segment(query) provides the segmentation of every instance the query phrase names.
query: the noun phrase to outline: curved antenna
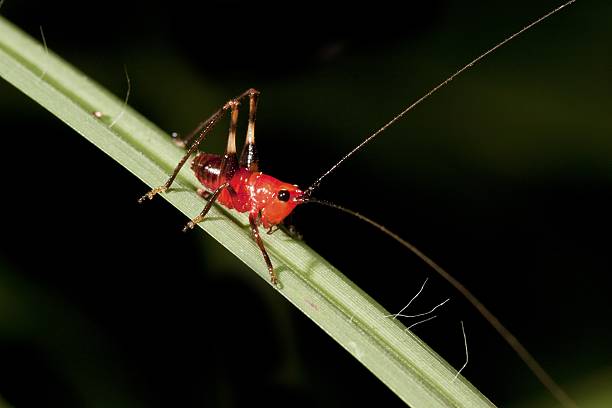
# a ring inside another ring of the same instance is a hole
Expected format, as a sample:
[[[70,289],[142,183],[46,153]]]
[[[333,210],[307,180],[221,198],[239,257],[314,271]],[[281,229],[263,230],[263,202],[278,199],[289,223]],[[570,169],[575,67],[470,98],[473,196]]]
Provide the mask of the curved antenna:
[[[458,70],[407,107],[401,112],[379,129],[364,140],[343,157],[335,164],[318,178],[305,192],[305,196],[310,196],[314,190],[318,188],[322,180],[331,173],[347,159],[380,134],[429,97],[448,84],[454,79],[465,71],[472,67],[481,60],[515,38],[539,23],[575,2],[577,0],[569,0],[516,32],[486,51]]]
[[[453,286],[457,290],[472,304],[485,319],[501,336],[510,346],[549,392],[565,407],[570,407],[577,408],[576,404],[569,396],[552,378],[512,333],[500,322],[498,318],[483,305],[467,288],[431,259],[412,244],[399,236],[382,225],[359,213],[336,204],[327,201],[310,198],[304,202],[311,203],[316,203],[342,211],[355,217],[371,225],[390,237],[413,253]]]

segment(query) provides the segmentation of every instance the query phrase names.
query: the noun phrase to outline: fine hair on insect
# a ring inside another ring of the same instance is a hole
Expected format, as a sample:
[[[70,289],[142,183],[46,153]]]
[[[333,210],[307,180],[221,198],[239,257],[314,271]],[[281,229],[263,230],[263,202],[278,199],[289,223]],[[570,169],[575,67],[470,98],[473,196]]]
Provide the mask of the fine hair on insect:
[[[325,200],[316,199],[313,195],[324,179],[336,170],[345,161],[420,104],[456,78],[495,51],[523,33],[576,1],[570,0],[517,31],[478,56],[434,87],[365,139],[324,172],[307,189],[300,189],[297,185],[281,181],[259,170],[259,157],[255,141],[256,117],[260,91],[252,88],[229,100],[185,137],[175,140],[187,150],[164,185],[152,189],[139,199],[141,203],[169,190],[182,167],[192,157],[191,168],[204,188],[197,192],[207,201],[202,211],[185,225],[184,230],[192,229],[203,220],[216,202],[229,209],[248,214],[251,235],[261,253],[273,285],[279,285],[279,280],[260,233],[260,226],[270,234],[300,204],[315,203],[339,210],[362,220],[388,236],[420,258],[464,296],[507,342],[546,388],[563,406],[572,407],[577,405],[550,376],[510,331],[463,285],[430,258],[410,243],[384,226],[361,214]],[[202,152],[198,152],[198,147],[226,114],[230,114],[230,122],[226,149],[223,155]],[[239,156],[236,145],[237,126],[240,108],[243,104],[248,106],[248,124],[244,145]],[[465,342],[465,332],[462,324]]]

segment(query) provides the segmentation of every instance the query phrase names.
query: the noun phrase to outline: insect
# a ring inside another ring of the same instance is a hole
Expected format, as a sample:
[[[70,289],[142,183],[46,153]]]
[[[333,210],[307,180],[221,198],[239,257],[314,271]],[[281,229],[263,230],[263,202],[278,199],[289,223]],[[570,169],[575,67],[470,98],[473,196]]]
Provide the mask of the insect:
[[[164,185],[154,188],[139,199],[141,203],[169,189],[179,172],[213,128],[226,113],[230,112],[230,124],[227,146],[224,156],[200,152],[193,157],[191,167],[206,190],[198,190],[199,194],[208,200],[203,210],[185,225],[184,230],[192,229],[203,220],[215,202],[235,211],[248,213],[251,233],[261,252],[273,284],[278,284],[278,279],[259,232],[260,225],[271,233],[298,205],[309,202],[319,203],[351,214],[374,226],[414,253],[457,289],[502,336],[550,392],[565,406],[576,405],[537,362],[508,329],[466,288],[432,260],[411,244],[371,219],[348,209],[325,201],[315,199],[312,194],[324,179],[346,160],[418,105],[472,66],[516,37],[574,2],[570,0],[521,29],[474,59],[429,91],[360,143],[325,172],[309,188],[302,190],[296,185],[284,182],[259,171],[257,151],[255,141],[255,123],[259,91],[250,89],[230,100],[180,142],[188,149]],[[236,150],[236,131],[240,103],[249,99],[249,114],[246,140],[239,159]]]
[[[140,198],[138,202],[143,202],[146,198],[151,199],[158,193],[166,191],[171,185],[181,168],[214,126],[227,111],[231,111],[230,127],[226,151],[223,156],[201,152],[194,157],[191,166],[198,179],[211,193],[200,189],[199,194],[209,200],[200,214],[187,223],[183,230],[193,229],[199,222],[203,221],[213,204],[217,201],[225,207],[241,212],[248,212],[251,233],[263,256],[273,284],[278,284],[278,279],[259,232],[259,224],[270,232],[290,214],[296,206],[306,201],[311,190],[304,192],[295,185],[283,182],[259,171],[259,162],[255,140],[255,121],[259,91],[251,88],[225,104],[207,120],[199,125],[181,144],[190,146],[171,176],[163,186],[155,188]],[[246,141],[239,160],[236,151],[236,132],[240,102],[248,96],[249,102],[249,117]]]

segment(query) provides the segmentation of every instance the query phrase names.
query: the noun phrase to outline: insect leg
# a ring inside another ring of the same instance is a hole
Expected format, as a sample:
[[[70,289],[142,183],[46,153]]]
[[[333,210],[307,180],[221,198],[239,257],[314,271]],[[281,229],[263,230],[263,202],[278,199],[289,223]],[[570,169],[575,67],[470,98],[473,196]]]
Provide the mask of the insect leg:
[[[255,214],[251,213],[250,212],[249,217],[251,232],[253,238],[257,244],[265,260],[272,284],[277,285],[278,281],[277,277],[275,273],[270,259],[265,248],[263,241],[260,236],[257,223],[257,218]]]
[[[251,171],[258,171],[258,160],[259,162],[258,154],[255,143],[255,128],[256,114],[259,92],[251,88],[249,95],[249,116],[247,134],[240,159],[240,167],[244,167]]]
[[[253,93],[257,93],[259,92],[253,89],[249,89],[237,97],[229,101],[225,104],[204,122],[200,123],[196,129],[186,138],[187,145],[191,140],[195,138],[195,141],[190,146],[186,153],[179,162],[171,175],[164,185],[155,188],[144,195],[138,200],[141,204],[146,198],[151,199],[157,194],[165,191],[170,188],[178,173],[188,159],[194,152],[199,144],[204,140],[207,135],[228,110],[239,105],[240,100]]]
[[[183,229],[183,233],[190,229],[192,229],[199,223],[204,220],[205,217],[220,194],[224,189],[228,190],[232,196],[237,195],[235,191],[231,186],[229,182],[225,182],[218,187],[210,196],[203,210],[197,216],[187,223]]]
[[[236,143],[235,143],[238,118],[238,103],[236,103],[231,106],[231,118],[226,151],[221,161],[219,174],[217,177],[218,182],[231,180],[235,172],[239,168],[236,151]]]
[[[221,162],[218,180],[225,180],[210,195],[204,208],[200,214],[187,223],[183,230],[184,232],[195,227],[198,223],[202,221],[223,190],[227,189],[233,198],[237,195],[230,183],[231,178],[238,167],[236,155],[236,149],[235,140],[238,117],[238,98],[231,105],[231,119],[226,152]]]
[[[145,199],[152,199],[157,194],[166,191],[171,185],[175,179],[183,165],[195,150],[201,141],[203,141],[206,136],[228,109],[233,105],[234,101],[232,100],[227,103],[210,117],[199,129],[199,134],[195,142],[191,146],[179,162],[171,175],[164,185],[154,188],[140,198],[137,202],[141,203],[145,201]]]

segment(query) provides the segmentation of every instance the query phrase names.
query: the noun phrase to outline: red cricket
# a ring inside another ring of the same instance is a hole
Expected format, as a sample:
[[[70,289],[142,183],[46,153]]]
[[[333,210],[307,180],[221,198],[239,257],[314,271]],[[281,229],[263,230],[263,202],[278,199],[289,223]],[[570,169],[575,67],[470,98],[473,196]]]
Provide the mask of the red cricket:
[[[215,201],[228,208],[241,212],[248,212],[252,235],[262,253],[270,275],[271,282],[276,285],[278,280],[260,235],[258,226],[261,225],[269,231],[284,220],[298,204],[305,202],[313,189],[304,192],[295,185],[283,182],[259,171],[257,150],[255,143],[255,120],[259,91],[251,88],[235,98],[229,101],[183,140],[178,143],[186,147],[195,138],[193,142],[167,182],[162,186],[152,190],[139,199],[140,202],[168,189],[171,185],[181,168],[221,117],[231,109],[231,117],[227,148],[224,156],[201,152],[194,157],[191,167],[199,181],[210,191],[198,190],[199,194],[208,200],[202,212],[188,223],[183,230],[192,229],[195,225],[203,220]],[[242,153],[238,161],[236,150],[236,132],[238,117],[238,108],[242,99],[249,97],[249,115],[247,135]]]

